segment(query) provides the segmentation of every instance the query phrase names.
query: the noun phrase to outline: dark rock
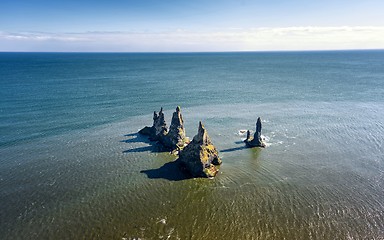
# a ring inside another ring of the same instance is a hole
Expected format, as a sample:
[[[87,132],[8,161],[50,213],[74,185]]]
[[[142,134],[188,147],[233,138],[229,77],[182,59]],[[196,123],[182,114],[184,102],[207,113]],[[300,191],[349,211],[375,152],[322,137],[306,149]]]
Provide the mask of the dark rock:
[[[162,107],[158,115],[154,111],[154,116],[153,118],[154,122],[153,123],[154,131],[155,137],[154,135],[154,140],[157,140],[161,138],[167,134],[167,128],[163,111],[163,109]]]
[[[266,145],[264,141],[261,136],[261,131],[262,127],[261,120],[260,116],[257,120],[256,125],[256,132],[255,132],[253,137],[249,136],[251,135],[249,129],[247,132],[247,138],[243,141],[245,142],[247,147],[263,147],[263,149]]]
[[[251,134],[250,130],[247,130],[247,135],[245,141],[246,142],[250,140],[251,138],[250,134],[251,136]]]
[[[149,139],[153,141],[159,140],[160,139],[167,134],[167,129],[163,111],[162,107],[158,115],[156,112],[157,111],[154,111],[153,122],[152,128],[147,126],[140,130],[139,133],[143,135],[149,136]]]
[[[180,143],[184,144],[183,140],[186,138],[185,130],[184,127],[184,123],[183,118],[181,114],[181,110],[179,106],[178,106],[173,114],[172,120],[171,123],[168,135],[172,140],[175,144]]]
[[[180,152],[178,160],[187,171],[194,177],[214,177],[218,172],[217,166],[222,163],[217,151],[216,147],[212,144],[211,140],[208,135],[207,131],[201,122],[199,122],[199,126],[198,133],[188,145]]]
[[[146,126],[137,133],[139,133],[143,135],[150,136],[154,135],[154,131],[153,127],[150,127]]]
[[[188,140],[186,137],[184,126],[184,122],[181,114],[181,110],[179,106],[178,106],[173,114],[173,115],[169,131],[166,135],[162,135],[162,136],[163,137],[158,140],[167,148],[173,150],[180,150],[184,147],[187,142],[188,144]]]

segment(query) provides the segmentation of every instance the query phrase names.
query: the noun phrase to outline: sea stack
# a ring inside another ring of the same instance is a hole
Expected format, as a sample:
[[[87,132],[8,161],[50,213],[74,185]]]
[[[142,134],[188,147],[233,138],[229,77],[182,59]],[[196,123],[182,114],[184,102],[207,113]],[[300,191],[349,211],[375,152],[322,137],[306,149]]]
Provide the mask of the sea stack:
[[[261,136],[261,130],[262,128],[261,119],[260,116],[257,120],[256,125],[256,132],[255,132],[253,137],[252,138],[249,129],[247,132],[247,137],[244,141],[247,147],[263,147],[263,149],[266,145]]]
[[[179,150],[185,147],[183,146],[189,141],[186,137],[183,118],[181,114],[181,110],[179,106],[178,106],[173,114],[168,134],[164,136],[164,137],[160,139],[164,146],[172,150],[178,149]]]
[[[197,135],[193,138],[192,142],[187,145],[179,154],[178,160],[183,167],[194,177],[214,177],[218,172],[217,166],[222,163],[219,157],[218,152],[216,148],[212,143],[207,131],[203,125],[200,120]]]
[[[176,154],[179,150],[183,149],[186,144],[189,143],[189,139],[186,137],[183,118],[181,114],[181,110],[179,105],[173,115],[170,127],[168,132],[162,107],[158,115],[155,110],[153,117],[153,126],[151,127],[146,126],[138,132],[141,134],[148,136],[151,141],[158,141],[164,148],[175,152]]]
[[[155,135],[154,140],[156,140],[160,139],[164,136],[167,135],[167,128],[163,111],[163,109],[162,107],[157,117],[156,114],[156,112],[154,112],[154,124],[153,124],[155,131]]]
[[[163,109],[162,107],[158,115],[156,111],[154,111],[153,122],[152,128],[147,126],[145,127],[139,131],[140,134],[149,136],[149,139],[154,141],[157,140],[161,139],[163,136],[167,135],[167,129],[163,111]]]

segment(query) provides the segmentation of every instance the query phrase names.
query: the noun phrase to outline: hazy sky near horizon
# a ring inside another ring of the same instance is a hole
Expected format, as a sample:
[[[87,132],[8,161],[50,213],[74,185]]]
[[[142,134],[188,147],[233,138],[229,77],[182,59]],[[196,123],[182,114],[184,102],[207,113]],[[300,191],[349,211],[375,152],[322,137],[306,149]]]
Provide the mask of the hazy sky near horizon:
[[[353,49],[384,49],[384,0],[378,0],[263,0],[184,0],[93,0],[1,0],[0,5],[0,51],[140,51],[168,52],[173,51],[235,51]]]

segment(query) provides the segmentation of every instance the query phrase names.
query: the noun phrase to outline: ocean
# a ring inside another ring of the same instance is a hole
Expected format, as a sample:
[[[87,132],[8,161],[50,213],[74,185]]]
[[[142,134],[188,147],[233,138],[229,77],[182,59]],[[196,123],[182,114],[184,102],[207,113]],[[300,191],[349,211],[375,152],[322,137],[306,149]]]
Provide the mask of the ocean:
[[[365,51],[261,52],[227,53],[0,53],[0,220],[0,239],[276,239],[384,239],[384,50]],[[175,157],[136,133],[144,126],[151,126],[153,113],[163,107],[168,126],[176,106],[181,106],[187,136],[191,138],[197,133],[198,121],[203,122],[223,161],[219,174],[213,179],[195,179],[186,177],[173,163]],[[267,148],[245,148],[243,130],[254,130],[257,117],[262,117],[262,132],[267,142]]]

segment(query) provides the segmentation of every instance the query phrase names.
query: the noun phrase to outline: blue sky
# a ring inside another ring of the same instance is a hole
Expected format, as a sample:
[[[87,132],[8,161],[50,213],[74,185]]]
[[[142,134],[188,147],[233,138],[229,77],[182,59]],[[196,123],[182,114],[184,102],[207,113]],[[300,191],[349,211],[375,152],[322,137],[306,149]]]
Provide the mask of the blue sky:
[[[362,49],[384,48],[384,1],[380,0],[268,0],[191,0],[187,1],[175,0],[93,0],[0,0],[0,51],[147,51],[245,51],[280,50]]]

